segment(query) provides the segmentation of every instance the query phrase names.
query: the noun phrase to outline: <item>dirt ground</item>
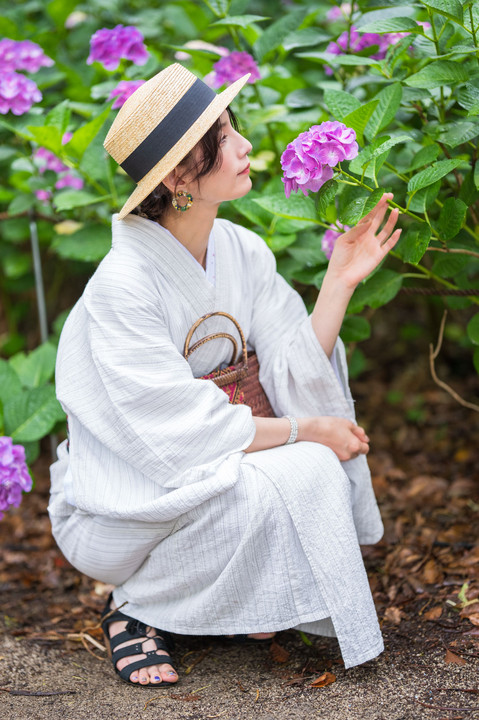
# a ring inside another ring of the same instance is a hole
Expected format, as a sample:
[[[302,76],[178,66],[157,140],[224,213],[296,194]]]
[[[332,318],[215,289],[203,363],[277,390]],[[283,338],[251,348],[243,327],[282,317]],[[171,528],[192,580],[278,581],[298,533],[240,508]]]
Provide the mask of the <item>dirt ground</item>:
[[[34,468],[36,488],[0,522],[0,720],[199,720],[218,718],[225,720],[316,718],[331,720],[459,720],[479,717],[479,413],[463,408],[429,379],[426,342],[403,364],[401,340],[390,341],[391,317],[385,311],[383,324],[376,322],[376,334],[370,355],[382,358],[352,384],[359,416],[371,439],[370,465],[385,527],[385,537],[377,546],[364,548],[364,557],[387,649],[377,660],[345,671],[336,640],[300,635],[294,631],[282,632],[273,646],[232,646],[213,638],[178,637],[174,653],[181,679],[169,690],[136,688],[120,682],[101,648],[102,638],[95,626],[110,588],[78,574],[63,558],[52,540],[46,508],[48,500],[48,446]],[[460,357],[446,357],[437,372],[464,397],[478,402],[479,381]]]

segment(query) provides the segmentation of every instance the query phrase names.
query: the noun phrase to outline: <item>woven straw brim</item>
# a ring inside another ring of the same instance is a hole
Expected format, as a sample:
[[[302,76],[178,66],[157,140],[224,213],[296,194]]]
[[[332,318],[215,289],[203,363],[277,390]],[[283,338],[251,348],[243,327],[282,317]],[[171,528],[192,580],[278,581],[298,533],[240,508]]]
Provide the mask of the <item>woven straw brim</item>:
[[[221,93],[217,95],[188,131],[150,171],[143,177],[118,214],[118,218],[122,219],[146,198],[158,185],[180,162],[195,146],[221,115],[249,79],[249,73],[235,82]]]

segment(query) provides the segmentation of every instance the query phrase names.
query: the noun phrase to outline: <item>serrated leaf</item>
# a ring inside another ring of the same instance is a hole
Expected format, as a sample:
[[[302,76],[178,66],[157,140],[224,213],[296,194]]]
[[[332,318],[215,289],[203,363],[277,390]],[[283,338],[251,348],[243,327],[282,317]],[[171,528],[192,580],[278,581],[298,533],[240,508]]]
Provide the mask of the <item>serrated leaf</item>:
[[[407,206],[410,211],[417,213],[424,213],[432,204],[435,200],[439,192],[441,183],[440,179],[432,184],[413,193],[408,202]]]
[[[445,241],[450,240],[456,236],[460,230],[463,224],[467,210],[467,205],[460,199],[450,197],[446,199],[441,210],[437,226],[441,239]]]
[[[393,147],[412,139],[407,135],[399,135],[399,136],[391,138],[387,136],[383,138],[378,138],[370,145],[360,152],[358,156],[355,158],[354,162],[356,166],[363,167],[376,157],[377,157],[388,151]]]
[[[440,150],[439,145],[433,144],[422,148],[415,154],[412,160],[410,165],[407,167],[406,172],[409,172],[426,165],[430,165],[437,157],[439,154]]]
[[[31,388],[37,387],[49,381],[53,376],[55,370],[56,350],[55,346],[47,342],[41,345],[27,355],[20,353],[12,357],[8,362],[19,378],[23,386]]]
[[[399,17],[395,18],[386,18],[370,22],[360,26],[357,29],[359,33],[375,33],[379,34],[401,32],[412,32],[423,33],[423,28],[410,18],[406,17]]]
[[[398,254],[405,262],[409,262],[415,264],[419,263],[425,252],[429,244],[431,237],[431,228],[426,222],[413,223],[408,227],[406,232],[401,238],[395,249]]]
[[[458,0],[421,0],[422,4],[434,10],[440,14],[453,20],[458,20],[461,24],[463,21],[463,8],[461,2]]]
[[[387,269],[380,269],[364,282],[357,287],[349,304],[348,312],[352,313],[356,313],[360,311],[367,305],[373,308],[377,308],[387,303],[393,299],[400,290],[402,283],[402,275]]]
[[[360,107],[361,105],[360,101],[355,97],[349,93],[338,90],[326,90],[324,94],[324,100],[333,115],[336,119],[340,120],[344,117]]]
[[[471,319],[468,323],[467,328],[467,334],[472,343],[479,346],[479,313],[476,313]]]
[[[52,249],[61,257],[72,260],[76,260],[86,262],[96,262],[100,260],[108,253],[111,248],[111,229],[103,225],[87,225],[71,235],[61,236],[55,238],[52,244]]]
[[[110,197],[111,196],[97,196],[82,190],[64,190],[64,191],[57,193],[54,198],[54,204],[58,211],[60,212],[71,209],[101,202]]]
[[[45,119],[45,124],[57,128],[62,136],[67,129],[71,114],[71,109],[69,104],[69,100],[65,100],[50,110]]]
[[[14,370],[6,360],[0,359],[0,403],[4,404],[14,396],[22,391],[20,379]]]
[[[63,132],[57,127],[50,125],[46,126],[29,126],[28,128],[35,142],[51,151],[57,155],[61,154],[62,146],[62,140]]]
[[[378,103],[378,99],[373,99],[373,100],[363,105],[344,116],[342,121],[346,126],[355,130],[358,142],[362,146],[364,142],[363,137],[364,130]]]
[[[4,406],[4,424],[6,434],[12,437],[14,442],[29,442],[37,440],[48,434],[57,422],[64,419],[65,415],[56,397],[54,387],[49,384],[29,390],[26,390],[10,399]]]
[[[308,12],[308,8],[302,8],[291,11],[269,26],[258,39],[253,46],[254,52],[260,63],[269,53],[278,48],[291,32],[297,29],[302,23]]]
[[[299,194],[293,194],[287,199],[283,193],[279,193],[261,198],[255,198],[254,202],[274,215],[290,219],[309,220],[316,223],[318,222],[313,199],[305,196],[300,192]]]
[[[438,141],[446,145],[451,148],[454,148],[476,137],[479,133],[479,124],[475,122],[466,121],[462,122],[456,122],[444,133],[439,136]]]
[[[295,234],[284,235],[278,234],[273,234],[275,235],[268,236],[264,238],[269,248],[275,253],[281,252],[287,248],[295,242],[296,238]]]
[[[323,99],[323,92],[317,88],[302,88],[293,91],[286,96],[285,103],[288,108],[310,107],[319,106]]]
[[[447,175],[461,163],[461,159],[449,159],[439,161],[415,175],[408,181],[408,192],[413,192],[429,185]]]
[[[284,49],[289,51],[298,47],[303,47],[315,45],[330,39],[330,35],[316,28],[310,28],[312,27],[290,32],[283,42]]]
[[[479,89],[471,83],[467,83],[464,88],[460,88],[457,93],[457,101],[459,105],[468,111],[468,115],[471,116],[479,114]]]
[[[456,62],[443,60],[438,60],[432,62],[418,72],[410,76],[404,81],[407,86],[418,88],[434,88],[446,85],[454,86],[466,82],[469,78],[469,73],[464,65]]]
[[[354,225],[371,210],[377,203],[383,194],[383,190],[378,189],[367,195],[362,195],[352,199],[343,207],[338,215],[338,219],[342,224],[351,226]]]
[[[373,98],[379,102],[376,107],[367,123],[365,131],[365,136],[370,140],[372,139],[394,119],[400,106],[402,95],[402,87],[400,83],[394,83],[382,90]]]
[[[269,17],[259,15],[248,14],[240,16],[231,16],[218,20],[211,24],[212,27],[219,26],[234,26],[246,28],[253,23],[259,22],[263,22],[270,19]]]
[[[371,333],[371,327],[369,322],[365,317],[354,315],[345,315],[341,328],[340,335],[344,343],[359,342],[368,339]]]
[[[339,185],[335,180],[329,180],[322,186],[318,192],[317,197],[317,212],[320,217],[324,217],[326,211],[329,206],[333,201],[338,191]]]

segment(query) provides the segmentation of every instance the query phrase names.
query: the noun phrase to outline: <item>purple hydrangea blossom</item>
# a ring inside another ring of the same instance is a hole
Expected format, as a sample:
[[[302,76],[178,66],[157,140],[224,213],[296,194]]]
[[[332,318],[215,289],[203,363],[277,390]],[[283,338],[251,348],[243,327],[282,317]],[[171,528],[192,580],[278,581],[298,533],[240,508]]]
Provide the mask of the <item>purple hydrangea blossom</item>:
[[[225,56],[220,58],[213,66],[213,72],[208,75],[205,79],[211,87],[218,88],[225,84],[230,85],[248,73],[250,73],[250,77],[247,82],[252,84],[261,77],[256,63],[254,59],[249,53],[241,51],[234,51]]]
[[[333,167],[343,160],[350,160],[357,156],[359,150],[355,131],[338,121],[328,121],[313,126],[306,132],[301,133],[293,142],[289,144],[281,157],[281,164],[284,176],[282,180],[285,186],[285,193],[288,198],[291,193],[300,190],[307,196],[308,191],[317,192],[324,183],[333,177]]]
[[[58,177],[55,183],[55,189],[62,189],[68,187],[75,189],[82,189],[84,185],[83,179],[77,175],[52,152],[43,147],[39,147],[35,152],[33,156],[39,171],[42,175],[45,171],[50,170],[56,173]],[[35,192],[37,199],[44,203],[48,202],[52,194],[50,189],[40,189]],[[72,133],[66,132],[62,138],[62,144],[64,145],[68,143],[72,137]]]
[[[35,152],[33,156],[36,162],[38,169],[41,175],[48,170],[58,173],[68,170],[68,168],[55,154],[43,147],[39,147]]]
[[[48,203],[49,199],[50,199],[52,194],[50,190],[46,189],[37,189],[39,190],[35,190],[35,196],[36,196],[38,200],[45,204]]]
[[[84,182],[82,178],[78,176],[71,172],[66,172],[59,177],[55,184],[55,189],[62,189],[68,187],[79,190],[83,188]]]
[[[3,516],[3,511],[7,510],[11,506],[18,507],[21,501],[22,491],[30,492],[32,485],[32,480],[29,474],[27,466],[25,462],[25,451],[22,445],[13,445],[11,437],[0,437],[0,520]]]
[[[337,238],[344,232],[345,232],[351,228],[348,226],[343,226],[338,223],[337,225],[341,228],[341,231],[337,230],[336,226],[331,225],[329,229],[325,232],[321,242],[321,248],[324,253],[329,260],[331,257]]]
[[[21,115],[27,112],[35,102],[39,102],[43,97],[35,82],[21,74],[14,72],[0,72],[0,114],[5,114],[10,111],[15,115]]]
[[[341,5],[332,7],[326,14],[326,19],[330,21],[335,21],[341,19],[345,19],[350,16],[351,12],[351,3],[342,3]],[[358,6],[355,4],[352,10],[358,10]]]
[[[28,40],[20,41],[16,41],[9,38],[3,38],[0,42],[0,70],[3,72],[10,72],[20,70],[35,73],[42,67],[51,67],[55,62],[49,57],[45,55],[42,48],[37,44]]]
[[[121,108],[126,101],[145,81],[143,80],[138,80],[136,81],[120,81],[118,85],[112,90],[109,96],[109,100],[116,96],[116,99],[112,106],[113,109]]]
[[[117,69],[120,61],[123,58],[130,60],[136,65],[143,65],[147,62],[149,55],[144,44],[142,35],[136,27],[130,26],[117,25],[114,29],[103,28],[95,32],[90,41],[90,53],[86,63],[100,62],[106,70],[112,71]]]

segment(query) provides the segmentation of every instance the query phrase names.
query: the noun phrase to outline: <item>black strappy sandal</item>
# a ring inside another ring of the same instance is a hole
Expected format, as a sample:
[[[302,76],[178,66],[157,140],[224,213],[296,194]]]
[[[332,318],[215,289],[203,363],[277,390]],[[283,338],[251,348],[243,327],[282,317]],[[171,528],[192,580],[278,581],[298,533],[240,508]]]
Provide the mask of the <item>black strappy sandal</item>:
[[[111,594],[101,616],[102,620],[101,625],[104,635],[108,654],[113,664],[115,671],[123,681],[131,685],[144,688],[158,688],[173,687],[176,683],[161,682],[144,684],[132,682],[129,678],[132,672],[148,666],[167,663],[177,670],[169,654],[158,656],[155,651],[160,650],[169,653],[174,644],[172,637],[168,632],[153,628],[156,634],[152,636],[147,635],[148,629],[145,624],[126,615],[118,610],[112,610],[110,606],[112,598]],[[109,632],[109,624],[118,621],[127,622],[127,628],[110,639]],[[141,654],[147,655],[142,659],[131,663],[121,670],[117,669],[117,662],[122,658]],[[142,645],[148,640],[155,640],[156,650],[144,651]],[[123,643],[138,638],[142,641],[117,650],[116,648]]]

